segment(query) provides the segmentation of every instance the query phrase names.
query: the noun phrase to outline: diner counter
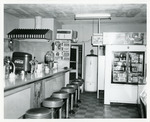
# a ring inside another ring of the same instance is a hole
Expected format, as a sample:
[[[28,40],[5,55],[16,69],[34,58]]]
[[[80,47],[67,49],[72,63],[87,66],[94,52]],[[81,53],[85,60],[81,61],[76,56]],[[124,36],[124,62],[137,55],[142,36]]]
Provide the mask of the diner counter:
[[[41,104],[44,99],[49,97],[53,94],[51,93],[58,91],[68,83],[69,77],[68,78],[70,69],[52,69],[54,70],[50,70],[50,72],[46,74],[44,72],[36,74],[28,74],[24,76],[18,75],[16,76],[14,80],[10,79],[5,79],[4,98],[4,118],[7,119],[12,119],[23,118],[23,117],[25,113],[28,109],[33,108],[41,107]]]
[[[29,74],[31,73],[25,75],[25,76],[20,75],[16,75],[14,80],[5,79],[5,83],[4,86],[5,84],[4,91],[6,91],[11,90],[19,87],[24,86],[28,84],[34,83],[34,82],[48,78],[54,76],[58,74],[64,73],[70,71],[70,69],[52,69],[52,71],[51,69],[49,73],[42,72],[42,73]]]

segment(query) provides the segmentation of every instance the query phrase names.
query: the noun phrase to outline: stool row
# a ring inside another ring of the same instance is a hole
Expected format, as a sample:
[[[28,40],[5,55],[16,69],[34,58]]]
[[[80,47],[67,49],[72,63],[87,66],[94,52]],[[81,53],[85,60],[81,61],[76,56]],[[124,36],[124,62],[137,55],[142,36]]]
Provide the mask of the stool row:
[[[42,105],[42,107],[36,108],[32,108],[28,110],[25,114],[24,118],[27,119],[47,119],[49,118],[54,119],[55,117],[55,113],[57,109],[59,112],[59,119],[63,118],[62,117],[62,109],[64,104],[65,106],[65,118],[69,118],[69,113],[71,114],[75,114],[73,107],[79,107],[78,104],[79,103],[81,103],[80,96],[80,87],[84,82],[84,80],[82,79],[75,79],[75,80],[71,82],[72,83],[66,85],[66,87],[62,87],[60,91],[55,92],[49,97],[43,100]]]

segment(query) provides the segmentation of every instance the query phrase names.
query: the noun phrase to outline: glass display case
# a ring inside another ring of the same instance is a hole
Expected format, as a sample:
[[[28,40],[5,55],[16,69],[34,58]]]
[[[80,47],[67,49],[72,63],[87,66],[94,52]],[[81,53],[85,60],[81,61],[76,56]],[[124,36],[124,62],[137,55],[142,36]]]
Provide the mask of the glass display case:
[[[144,78],[144,52],[131,52],[123,51],[119,51],[117,52],[113,52],[113,56],[112,69],[112,83],[116,83],[129,84],[135,84],[142,83]]]

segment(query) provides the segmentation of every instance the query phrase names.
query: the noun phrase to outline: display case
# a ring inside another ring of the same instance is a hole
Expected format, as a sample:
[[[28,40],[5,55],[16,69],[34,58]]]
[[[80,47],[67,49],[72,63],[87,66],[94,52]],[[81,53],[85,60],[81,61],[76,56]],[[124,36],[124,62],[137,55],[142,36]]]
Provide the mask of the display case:
[[[130,84],[134,84],[143,83],[144,75],[144,54],[145,56],[144,52],[131,52],[123,51],[119,51],[117,52],[113,52],[112,73],[112,78],[111,82],[114,83]]]

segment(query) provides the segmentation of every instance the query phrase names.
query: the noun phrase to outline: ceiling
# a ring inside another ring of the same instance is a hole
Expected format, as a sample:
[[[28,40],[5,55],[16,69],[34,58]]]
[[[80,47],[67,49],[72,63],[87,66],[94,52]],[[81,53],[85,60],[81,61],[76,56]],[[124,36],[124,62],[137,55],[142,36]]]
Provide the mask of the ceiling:
[[[109,22],[128,23],[146,23],[146,19],[147,13],[146,15],[147,8],[146,4],[5,4],[4,7],[4,12],[8,13],[15,16],[19,18],[33,18],[36,16],[40,16],[43,18],[54,18],[63,24],[68,23],[81,23],[86,21],[80,20],[74,20],[74,16],[75,14],[94,13],[110,13],[111,15],[111,20],[102,20],[102,22]]]

